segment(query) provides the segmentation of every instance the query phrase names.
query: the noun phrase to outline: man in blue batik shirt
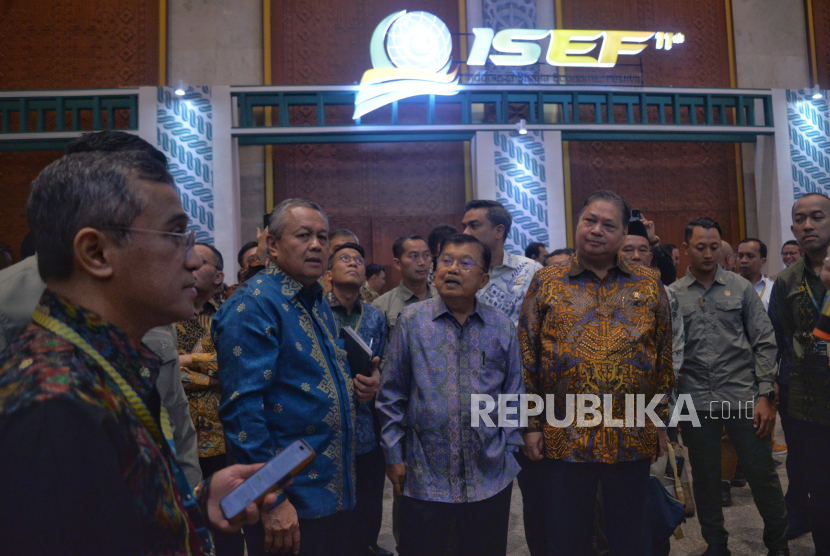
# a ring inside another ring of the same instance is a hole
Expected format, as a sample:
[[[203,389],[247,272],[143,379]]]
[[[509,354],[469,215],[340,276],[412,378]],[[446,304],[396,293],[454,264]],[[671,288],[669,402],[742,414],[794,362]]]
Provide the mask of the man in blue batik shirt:
[[[332,289],[324,296],[332,309],[338,337],[342,337],[341,329],[347,326],[351,327],[371,349],[373,357],[382,358],[386,340],[386,318],[379,310],[361,300],[361,287],[365,283],[366,265],[363,247],[355,243],[346,243],[335,247],[328,262],[327,280]],[[392,554],[377,547],[377,540],[382,521],[383,492],[385,480],[385,462],[383,453],[376,439],[373,402],[358,404],[356,423],[356,491],[357,499],[353,517],[356,554],[362,556],[369,554]]]
[[[488,283],[489,249],[470,235],[456,235],[445,238],[437,263],[434,283],[440,296],[404,308],[392,336],[377,402],[388,475],[397,492],[402,495],[400,505],[400,556],[422,556],[443,553],[452,521],[456,522],[459,556],[503,556],[507,549],[507,533],[512,483],[520,468],[512,453],[522,444],[519,426],[491,426],[483,418],[476,427],[471,420],[471,395],[490,395],[496,403],[500,394],[524,394],[518,337],[512,322],[502,313],[476,299],[476,292]],[[489,413],[493,425],[499,423],[495,410]]]
[[[351,378],[342,341],[337,339],[335,321],[318,282],[325,269],[328,238],[328,222],[318,204],[300,199],[287,199],[273,209],[268,230],[269,263],[266,269],[240,287],[214,316],[212,333],[217,352],[222,393],[220,412],[229,450],[237,463],[266,462],[298,438],[307,441],[316,452],[316,457],[279,496],[276,505],[262,516],[262,527],[246,527],[245,534],[249,556],[282,551],[313,555],[349,554],[352,537],[350,517],[355,504],[355,403],[372,400],[380,382],[375,358],[372,377]]]

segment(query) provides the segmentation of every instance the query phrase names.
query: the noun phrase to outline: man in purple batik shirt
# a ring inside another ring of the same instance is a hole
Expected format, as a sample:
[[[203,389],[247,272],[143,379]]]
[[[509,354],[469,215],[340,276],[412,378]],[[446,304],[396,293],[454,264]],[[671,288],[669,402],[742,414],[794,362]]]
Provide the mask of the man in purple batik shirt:
[[[500,394],[524,394],[518,336],[509,317],[476,299],[476,293],[489,282],[490,250],[473,236],[458,234],[444,239],[438,260],[434,283],[439,295],[403,309],[391,341],[376,405],[381,423],[382,446],[386,455],[387,473],[400,498],[400,556],[440,554],[446,545],[451,523],[455,520],[459,556],[505,555],[512,483],[520,468],[512,454],[522,443],[518,426],[490,427],[483,418],[475,428],[471,419],[471,395],[490,395],[496,402]],[[495,411],[490,414],[494,425],[498,424]]]

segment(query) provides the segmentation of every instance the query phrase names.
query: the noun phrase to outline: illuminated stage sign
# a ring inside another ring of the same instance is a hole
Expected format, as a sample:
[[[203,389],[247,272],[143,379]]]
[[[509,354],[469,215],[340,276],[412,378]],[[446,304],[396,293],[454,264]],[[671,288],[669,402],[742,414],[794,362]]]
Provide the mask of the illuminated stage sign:
[[[356,99],[354,119],[397,100],[425,94],[453,95],[458,93],[458,68],[449,72],[452,61],[452,41],[449,29],[439,18],[426,12],[408,12],[404,10],[386,17],[376,28],[372,36],[370,49],[373,68],[364,73]],[[647,42],[654,37],[656,50],[671,50],[674,45],[683,43],[685,39],[683,33],[632,31],[505,29],[498,32],[488,28],[474,28],[473,33],[475,38],[466,65],[471,66],[484,66],[488,60],[496,66],[524,66],[542,62],[542,47],[538,42],[550,36],[549,48],[543,60],[552,66],[609,68],[615,66],[620,55],[637,55],[647,48]],[[602,40],[597,57],[590,55]]]

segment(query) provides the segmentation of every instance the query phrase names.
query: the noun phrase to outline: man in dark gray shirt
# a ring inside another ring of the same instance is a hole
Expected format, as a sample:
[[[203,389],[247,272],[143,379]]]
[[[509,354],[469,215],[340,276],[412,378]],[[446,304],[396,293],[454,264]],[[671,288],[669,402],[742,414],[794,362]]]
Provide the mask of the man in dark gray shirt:
[[[771,556],[789,555],[786,539],[788,520],[781,487],[771,452],[771,436],[776,416],[772,401],[777,349],[772,325],[757,292],[749,281],[720,267],[721,229],[715,220],[703,217],[692,220],[686,228],[684,248],[691,262],[686,276],[668,287],[677,295],[683,317],[686,338],[683,364],[679,376],[679,394],[690,394],[699,424],[686,421],[681,423],[684,442],[689,450],[694,492],[702,534],[708,545],[705,556],[728,556],[728,534],[724,526],[721,491],[721,439],[724,426],[735,447],[765,526],[763,538]]]

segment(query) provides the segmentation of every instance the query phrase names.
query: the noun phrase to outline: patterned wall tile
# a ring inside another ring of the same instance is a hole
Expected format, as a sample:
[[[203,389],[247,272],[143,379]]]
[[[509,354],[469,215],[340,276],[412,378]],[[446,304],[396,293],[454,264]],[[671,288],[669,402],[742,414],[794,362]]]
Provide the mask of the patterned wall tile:
[[[787,90],[787,108],[789,127],[789,136],[794,196],[796,199],[807,193],[817,192],[830,196],[830,115],[826,98],[829,91],[824,91],[824,98],[814,101],[805,90]]]
[[[195,229],[197,241],[213,244],[214,239],[213,150],[211,92],[210,87],[189,88],[187,94],[181,97],[174,94],[174,89],[169,87],[158,87],[158,113],[157,146],[168,157],[170,170],[178,186],[183,206],[191,220],[189,228]]]
[[[548,246],[549,238],[548,205],[546,181],[544,137],[543,132],[529,132],[523,136],[517,132],[493,132],[494,150],[496,173],[496,200],[503,204],[513,217],[513,225],[505,244],[507,251],[522,254],[529,243],[541,242]]]

